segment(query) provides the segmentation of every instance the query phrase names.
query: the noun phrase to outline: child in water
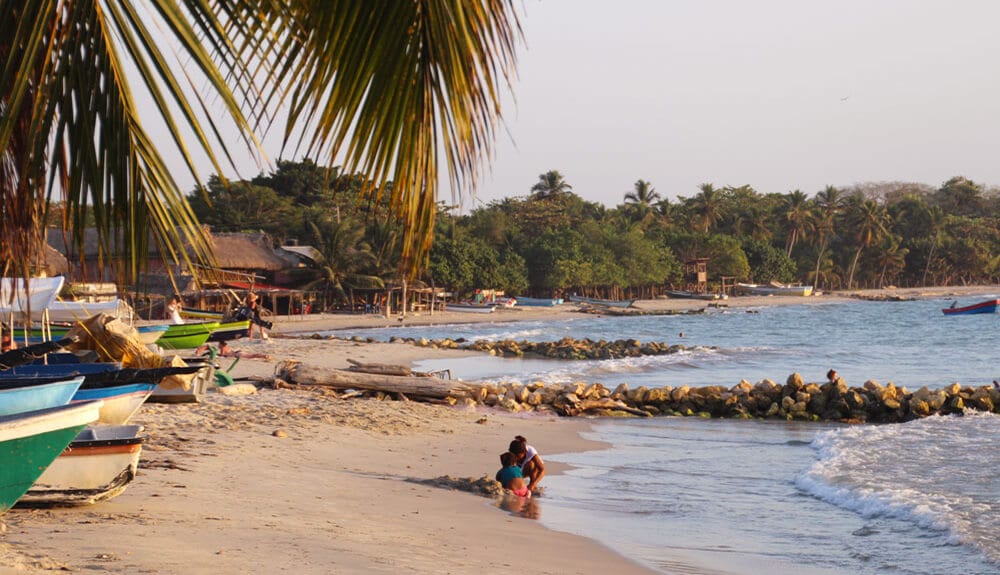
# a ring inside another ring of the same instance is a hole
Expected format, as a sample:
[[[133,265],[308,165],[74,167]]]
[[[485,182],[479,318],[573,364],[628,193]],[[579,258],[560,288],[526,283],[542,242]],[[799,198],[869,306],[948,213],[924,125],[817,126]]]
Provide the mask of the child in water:
[[[517,458],[513,453],[505,452],[500,457],[502,468],[496,473],[496,480],[501,483],[504,488],[512,491],[514,495],[521,497],[526,497],[530,495],[530,492],[524,481],[523,474],[520,467],[517,463]]]

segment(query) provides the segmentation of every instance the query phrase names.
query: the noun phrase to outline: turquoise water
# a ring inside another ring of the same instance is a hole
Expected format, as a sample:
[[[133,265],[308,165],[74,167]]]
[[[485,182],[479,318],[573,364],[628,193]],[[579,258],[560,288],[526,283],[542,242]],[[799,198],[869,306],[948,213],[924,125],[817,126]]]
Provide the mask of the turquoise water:
[[[919,575],[945,573],[1000,574],[1000,416],[968,413],[965,417],[935,417],[903,424],[882,426],[660,418],[644,420],[597,420],[591,438],[609,443],[610,449],[576,454],[552,454],[536,444],[544,458],[573,464],[571,473],[545,478],[546,494],[539,500],[540,520],[549,527],[591,537],[664,573],[894,573]],[[337,332],[344,335],[548,340],[566,337],[605,339],[631,338],[686,344],[691,350],[670,356],[590,362],[490,358],[422,362],[420,369],[448,369],[463,379],[626,382],[630,385],[727,385],[770,378],[782,382],[792,371],[819,382],[832,366],[853,386],[871,379],[910,387],[939,387],[955,382],[984,386],[1000,375],[995,363],[1000,315],[944,317],[940,310],[950,299],[907,302],[857,302],[717,311],[695,316],[581,318],[547,323],[521,322]]]

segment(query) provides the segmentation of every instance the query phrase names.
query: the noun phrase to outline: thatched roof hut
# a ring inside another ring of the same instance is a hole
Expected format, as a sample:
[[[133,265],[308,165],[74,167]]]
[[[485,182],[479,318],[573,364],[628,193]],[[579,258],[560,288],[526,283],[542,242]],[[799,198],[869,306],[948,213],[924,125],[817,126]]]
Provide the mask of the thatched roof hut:
[[[218,267],[227,270],[263,271],[275,271],[289,267],[289,263],[276,255],[271,243],[270,237],[263,233],[225,233],[221,234],[209,234],[216,258]]]

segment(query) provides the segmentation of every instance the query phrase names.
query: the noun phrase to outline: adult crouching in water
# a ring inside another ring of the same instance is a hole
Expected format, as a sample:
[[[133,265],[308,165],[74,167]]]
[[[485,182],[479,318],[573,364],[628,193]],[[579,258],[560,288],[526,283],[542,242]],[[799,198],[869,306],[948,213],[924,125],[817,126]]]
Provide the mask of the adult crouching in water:
[[[519,435],[509,444],[509,452],[513,454],[517,458],[517,462],[520,466],[522,471],[523,477],[528,480],[528,489],[534,494],[538,494],[539,483],[545,474],[545,468],[544,463],[535,448],[527,444],[527,439]]]

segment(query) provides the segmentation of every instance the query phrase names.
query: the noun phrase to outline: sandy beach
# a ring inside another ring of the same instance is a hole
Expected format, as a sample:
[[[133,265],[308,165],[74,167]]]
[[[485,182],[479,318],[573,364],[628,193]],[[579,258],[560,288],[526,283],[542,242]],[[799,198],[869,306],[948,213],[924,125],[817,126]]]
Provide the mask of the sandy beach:
[[[149,438],[144,448],[139,476],[122,496],[91,507],[11,511],[2,517],[4,528],[0,540],[0,574],[73,572],[222,574],[251,573],[496,573],[513,570],[523,573],[652,573],[588,539],[544,529],[539,523],[523,516],[544,511],[545,499],[540,496],[534,509],[501,509],[499,499],[452,488],[447,478],[491,478],[498,466],[498,456],[515,434],[525,435],[543,454],[583,450],[600,447],[582,439],[588,420],[368,399],[345,400],[323,392],[262,387],[256,394],[237,396],[210,393],[198,404],[146,404],[132,422],[144,425]],[[403,344],[358,342],[290,337],[333,329],[399,325],[399,317],[325,315],[278,319],[270,342],[237,341],[232,347],[270,355],[270,360],[241,360],[233,370],[234,376],[268,378],[281,360],[291,359],[329,367],[346,367],[348,359],[406,365],[421,359],[472,353],[419,348]],[[528,308],[485,315],[453,313],[407,314],[402,324],[526,320],[579,314],[570,309]],[[941,297],[996,293],[997,286],[869,291],[864,296]],[[808,298],[740,297],[722,302],[732,307],[832,302],[853,295],[841,293]],[[702,308],[706,302],[693,300],[638,301],[641,310]]]

